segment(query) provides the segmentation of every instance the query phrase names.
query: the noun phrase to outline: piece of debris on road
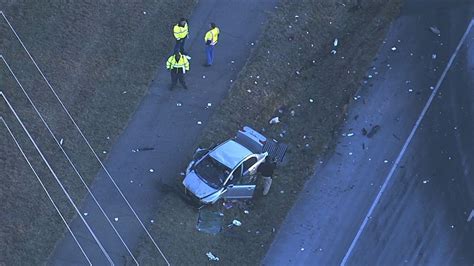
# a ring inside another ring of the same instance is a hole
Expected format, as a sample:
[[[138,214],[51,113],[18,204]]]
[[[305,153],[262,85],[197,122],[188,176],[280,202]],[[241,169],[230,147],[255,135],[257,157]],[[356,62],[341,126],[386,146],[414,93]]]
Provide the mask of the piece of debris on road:
[[[219,261],[219,257],[218,257],[213,254],[211,253],[213,252],[207,252],[206,254],[209,259],[210,260],[215,261]]]
[[[440,36],[440,32],[441,33],[439,29],[435,26],[431,26],[430,28],[431,32],[439,36]]]

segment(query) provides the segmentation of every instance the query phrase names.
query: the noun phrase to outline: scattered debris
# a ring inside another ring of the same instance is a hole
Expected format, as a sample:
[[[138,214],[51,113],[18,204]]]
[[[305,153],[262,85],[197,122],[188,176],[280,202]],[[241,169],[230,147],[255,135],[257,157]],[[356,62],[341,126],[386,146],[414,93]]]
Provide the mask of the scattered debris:
[[[311,103],[315,102],[314,101],[314,100],[310,98],[309,101]]]
[[[143,151],[150,151],[155,149],[152,147],[140,147],[142,148],[138,148],[134,151],[136,152]]]
[[[470,214],[467,220],[467,222],[469,222],[473,219],[471,218],[474,218],[474,209],[473,209]]]
[[[126,94],[127,92],[128,91],[123,91],[122,94]]]
[[[300,250],[303,251],[305,250],[303,246]]]
[[[370,138],[374,136],[378,131],[380,128],[380,126],[379,125],[375,125],[375,127],[374,125],[368,133],[367,132],[367,137]]]
[[[384,160],[384,163],[388,163],[389,161],[388,160]]]
[[[249,214],[249,211],[248,210],[244,210],[245,215],[246,214]],[[474,212],[474,211],[473,210],[473,212]]]
[[[142,13],[146,15],[147,14],[146,11],[142,11],[144,12]]]
[[[206,209],[200,209],[198,219],[196,226],[197,231],[203,232],[214,235],[220,232],[222,228],[222,226],[224,214],[220,212],[217,212]]]
[[[232,222],[232,226],[233,225],[238,227],[242,225],[242,223],[238,220],[234,219]]]
[[[269,124],[276,124],[280,122],[278,115],[277,117],[272,118],[269,122]]]
[[[455,227],[455,225],[450,225],[450,226],[453,230]]]
[[[439,29],[435,26],[431,26],[430,28],[431,32],[439,36],[440,36],[440,32],[441,33]]]
[[[60,141],[61,142],[59,142],[62,147],[63,143],[64,139],[62,137]]]
[[[424,183],[422,184],[425,184],[429,183],[429,179],[421,181]]]
[[[185,173],[184,172],[180,172],[181,177],[182,176],[185,176]]]
[[[223,204],[224,208],[227,209],[231,209],[233,206],[232,202],[228,201],[224,201]]]
[[[392,51],[396,51],[397,49],[394,45],[391,49]]]
[[[295,115],[295,111],[293,110],[292,109],[290,113],[291,115],[292,116],[294,117]]]
[[[213,104],[209,102],[208,104],[207,102],[207,107],[211,107],[212,105]]]
[[[409,92],[413,92],[413,89],[411,88],[408,89]]]
[[[338,45],[338,40],[336,37],[333,43],[334,47],[337,47]]]
[[[337,52],[337,51],[333,49],[332,51],[331,49],[331,54],[335,55]]]
[[[215,261],[219,261],[219,257],[218,257],[213,254],[211,253],[213,252],[207,252],[206,254],[209,259],[210,260]],[[252,44],[253,46],[253,43]]]
[[[432,58],[433,60],[437,58],[437,54],[432,54]]]
[[[201,121],[197,121],[197,124],[200,125],[203,123]]]
[[[150,220],[151,223],[155,223],[154,222],[153,218],[152,220]]]
[[[177,107],[181,107],[182,105],[183,104],[179,102],[177,103],[176,104]]]
[[[83,215],[86,216],[89,214],[86,212],[85,211]]]
[[[104,150],[104,151],[101,152],[104,154],[106,154],[108,152]]]
[[[108,140],[110,140],[110,137],[108,136],[105,138]]]
[[[345,136],[350,137],[354,136],[354,133],[350,132],[352,133],[349,133]]]
[[[116,217],[113,219],[117,222],[119,219],[120,218]]]
[[[203,75],[202,78],[205,79],[206,77],[207,76]]]
[[[149,172],[152,173],[154,172],[154,169],[149,169]]]

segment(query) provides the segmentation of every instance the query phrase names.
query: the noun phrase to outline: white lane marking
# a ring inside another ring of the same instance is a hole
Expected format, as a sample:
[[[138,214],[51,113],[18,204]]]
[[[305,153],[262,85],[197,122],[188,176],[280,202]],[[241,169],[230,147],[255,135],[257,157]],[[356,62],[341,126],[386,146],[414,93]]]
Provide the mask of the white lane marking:
[[[42,71],[39,67],[34,59],[7,18],[4,13],[0,9],[0,13],[4,19],[7,23],[19,42],[26,52],[40,74],[61,105],[67,115],[72,122],[91,151],[102,168],[116,188],[121,196],[124,200],[148,236],[165,261],[167,265],[171,265],[168,260],[162,251],[159,247],[149,231],[146,227],[121,190],[95,151],[70,113],[67,109],[62,101]]]
[[[379,202],[381,197],[400,162],[405,152],[420,124],[431,104],[441,85],[455,58],[466,38],[472,27],[474,23],[472,18],[464,34],[449,61],[440,78],[437,83],[435,88],[429,98],[423,109],[398,156],[386,178],[382,186],[370,208],[354,238],[342,261],[340,265],[345,265],[350,257],[353,250],[366,226],[375,208]]]
[[[474,209],[473,209],[470,214],[467,220],[467,222],[470,222],[474,216]]]
[[[0,115],[0,120],[4,125],[7,129],[10,135],[14,141],[19,150],[33,172],[47,196],[53,205],[55,209],[59,215],[76,243],[80,249],[82,253],[90,265],[92,265],[92,264],[89,258],[85,252],[83,248],[72,231],[64,217],[56,204],[49,193],[42,181],[30,162],[16,138],[12,132],[10,128],[4,119]]]
[[[4,93],[0,91],[0,96],[2,96],[9,108],[13,113],[17,121],[18,121],[30,140],[52,174],[66,196],[83,222],[103,253],[111,265],[115,265],[112,260],[100,241],[95,234],[87,222],[84,218],[76,205],[58,177],[45,157],[43,153],[39,148],[36,143],[27,129],[11,104]]]
[[[135,257],[129,248],[126,244],[116,228],[113,224],[108,216],[92,192],[82,176],[79,172],[74,164],[52,131],[35,105],[22,85],[6,60],[1,54],[0,57],[3,61],[19,86],[25,95],[39,117],[59,147],[78,176],[95,203],[99,208],[102,213],[105,217],[109,224],[113,229],[116,234],[119,238],[121,242],[125,247],[128,252],[136,264],[139,265],[139,264]]]

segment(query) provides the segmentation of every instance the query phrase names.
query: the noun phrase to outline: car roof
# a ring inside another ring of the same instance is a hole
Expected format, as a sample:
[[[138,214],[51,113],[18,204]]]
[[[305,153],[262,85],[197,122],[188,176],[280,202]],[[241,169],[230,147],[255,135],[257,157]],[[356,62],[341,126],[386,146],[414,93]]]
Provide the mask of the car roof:
[[[228,140],[220,145],[210,152],[210,156],[231,169],[235,167],[244,159],[253,153],[249,150],[243,146],[232,140]]]

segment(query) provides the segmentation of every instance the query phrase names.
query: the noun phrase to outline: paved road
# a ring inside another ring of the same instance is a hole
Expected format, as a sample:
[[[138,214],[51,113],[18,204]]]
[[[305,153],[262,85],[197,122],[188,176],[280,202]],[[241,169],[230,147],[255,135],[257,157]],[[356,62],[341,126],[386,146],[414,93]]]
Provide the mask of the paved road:
[[[373,76],[359,92],[360,98],[353,103],[349,111],[348,121],[343,127],[343,133],[356,133],[353,137],[341,136],[334,153],[322,162],[315,174],[307,183],[304,190],[286,219],[264,260],[263,265],[336,265],[341,263],[347,254],[347,265],[397,265],[406,263],[412,265],[472,265],[474,261],[474,217],[469,221],[470,215],[474,208],[474,104],[474,26],[469,32],[422,121],[376,205],[374,201],[403,147],[431,94],[442,74],[474,15],[474,1],[445,1],[407,0],[400,16],[393,24],[372,68],[368,74]],[[380,125],[380,130],[371,138],[361,135],[362,128],[370,129],[375,125]],[[375,208],[362,231],[361,224],[373,204]],[[441,31],[441,36],[437,36],[429,30],[429,26],[437,26]],[[361,235],[350,249],[358,231]]]
[[[267,14],[274,6],[275,0],[255,1],[226,1],[208,0],[199,2],[190,19],[191,34],[186,44],[192,57],[191,70],[188,74],[187,80],[189,92],[179,88],[172,92],[168,91],[170,75],[164,69],[164,64],[156,67],[160,70],[148,93],[128,126],[112,150],[106,164],[109,171],[147,228],[156,216],[160,197],[164,193],[161,189],[167,185],[175,186],[180,173],[186,167],[187,161],[193,152],[196,139],[204,126],[213,110],[226,95],[232,80],[236,78],[258,37]],[[106,174],[102,171],[97,177],[93,185],[92,190],[128,246],[133,250],[145,232],[132,212]],[[88,213],[86,217],[115,264],[124,264],[133,260],[91,198],[87,196],[80,210]],[[49,263],[57,265],[80,264],[87,262],[68,233],[57,245]],[[202,67],[205,61],[203,37],[211,21],[215,21],[221,29],[220,41],[215,50],[215,65],[210,68]],[[107,260],[85,229],[79,219],[72,221],[72,228],[80,237],[81,243],[94,264],[106,264]],[[163,245],[158,234],[153,236],[158,245]],[[154,150],[131,152],[140,148],[151,148]],[[157,249],[156,256],[161,256]]]

